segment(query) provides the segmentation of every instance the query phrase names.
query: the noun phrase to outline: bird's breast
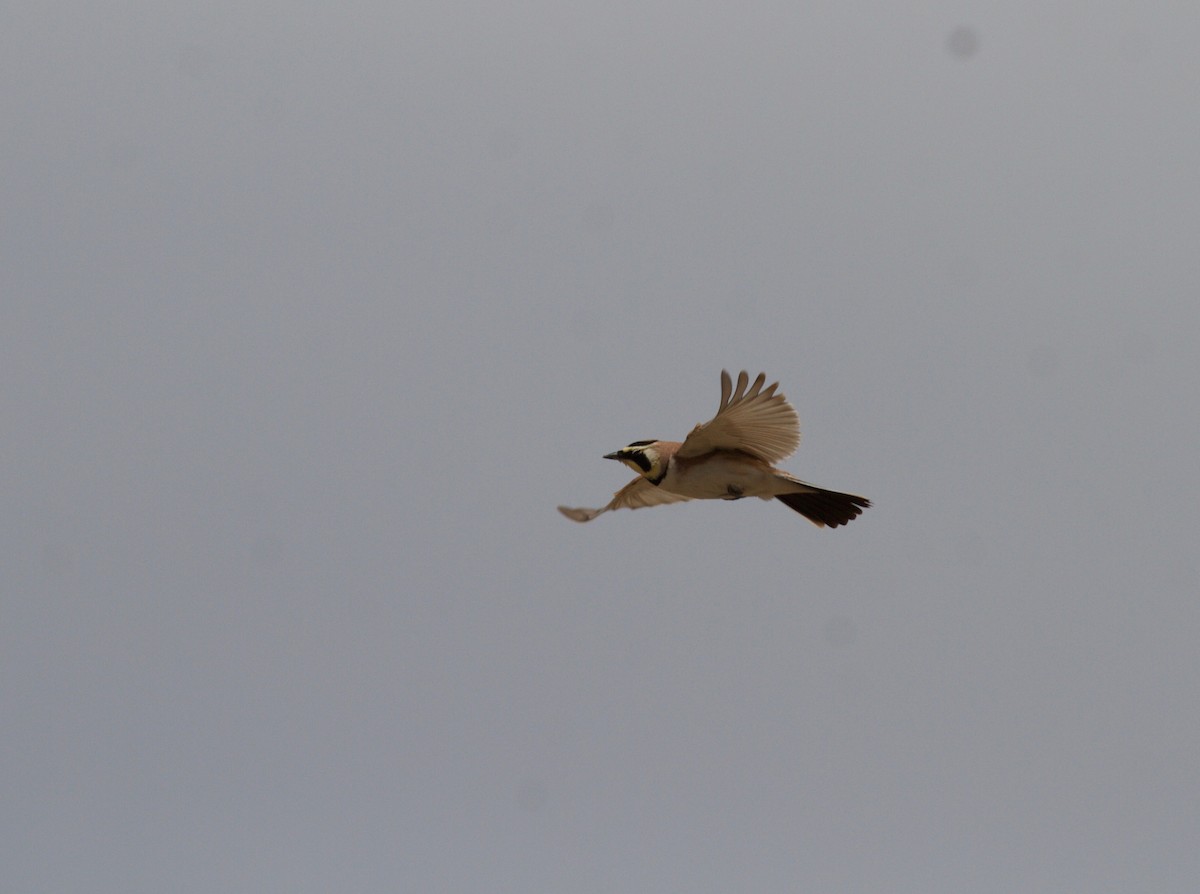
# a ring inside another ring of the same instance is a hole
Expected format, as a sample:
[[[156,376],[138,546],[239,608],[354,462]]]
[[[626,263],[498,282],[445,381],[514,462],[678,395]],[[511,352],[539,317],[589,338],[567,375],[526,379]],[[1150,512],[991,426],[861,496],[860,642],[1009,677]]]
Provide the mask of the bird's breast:
[[[752,457],[718,452],[701,457],[690,459],[673,458],[666,475],[660,486],[671,492],[694,499],[734,499],[745,496],[765,496],[773,494],[775,477],[764,463]]]

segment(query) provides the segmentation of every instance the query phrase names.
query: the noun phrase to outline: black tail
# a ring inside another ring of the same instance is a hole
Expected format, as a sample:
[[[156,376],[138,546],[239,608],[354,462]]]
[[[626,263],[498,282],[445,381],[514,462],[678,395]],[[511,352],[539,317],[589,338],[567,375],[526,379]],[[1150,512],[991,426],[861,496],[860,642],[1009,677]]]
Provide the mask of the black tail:
[[[812,492],[777,495],[778,500],[819,526],[837,527],[846,524],[861,514],[862,510],[871,506],[870,500],[863,497],[826,490],[816,489]]]

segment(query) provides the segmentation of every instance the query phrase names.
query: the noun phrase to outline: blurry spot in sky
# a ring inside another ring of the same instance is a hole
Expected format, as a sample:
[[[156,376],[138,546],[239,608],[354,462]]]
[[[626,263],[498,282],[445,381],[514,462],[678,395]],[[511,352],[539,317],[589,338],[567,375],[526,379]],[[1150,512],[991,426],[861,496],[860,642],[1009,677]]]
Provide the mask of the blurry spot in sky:
[[[1038,378],[1048,378],[1059,372],[1061,365],[1061,360],[1059,352],[1055,346],[1047,344],[1035,345],[1029,352],[1027,359],[1027,368],[1032,375]]]
[[[212,52],[199,44],[188,42],[179,48],[176,64],[179,71],[184,75],[193,79],[199,79],[207,76],[213,71],[214,61]]]
[[[946,39],[946,46],[951,55],[964,59],[972,57],[976,54],[979,48],[979,39],[975,30],[967,26],[959,26],[952,30]]]
[[[548,795],[545,783],[541,779],[530,777],[521,781],[517,789],[516,795],[519,806],[529,812],[537,812],[545,805]]]
[[[600,203],[590,203],[582,209],[581,218],[581,225],[585,230],[595,233],[603,233],[611,231],[615,223],[615,213],[611,205]]]
[[[835,615],[826,622],[824,629],[824,637],[828,645],[836,648],[840,648],[852,645],[857,639],[858,628],[853,620],[843,615]]]
[[[520,139],[517,133],[507,128],[501,127],[493,130],[489,137],[489,147],[492,158],[498,161],[508,161],[515,157],[521,148]]]

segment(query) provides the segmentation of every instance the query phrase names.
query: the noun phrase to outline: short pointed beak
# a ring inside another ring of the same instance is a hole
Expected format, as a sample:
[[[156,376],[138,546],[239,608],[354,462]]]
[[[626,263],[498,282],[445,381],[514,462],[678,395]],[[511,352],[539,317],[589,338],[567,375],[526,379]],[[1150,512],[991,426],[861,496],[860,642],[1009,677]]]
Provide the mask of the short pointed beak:
[[[607,454],[602,457],[606,459],[619,460],[621,459],[618,451],[613,453]]]

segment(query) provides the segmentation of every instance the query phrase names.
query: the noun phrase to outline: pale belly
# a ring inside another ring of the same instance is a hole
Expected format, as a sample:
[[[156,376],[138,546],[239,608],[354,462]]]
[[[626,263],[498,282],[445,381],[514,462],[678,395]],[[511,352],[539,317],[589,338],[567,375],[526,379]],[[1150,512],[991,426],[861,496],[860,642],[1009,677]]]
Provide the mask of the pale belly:
[[[730,462],[709,462],[680,469],[672,466],[660,486],[670,492],[696,499],[736,499],[749,496],[770,497],[787,490],[786,484],[769,472],[750,464]]]

